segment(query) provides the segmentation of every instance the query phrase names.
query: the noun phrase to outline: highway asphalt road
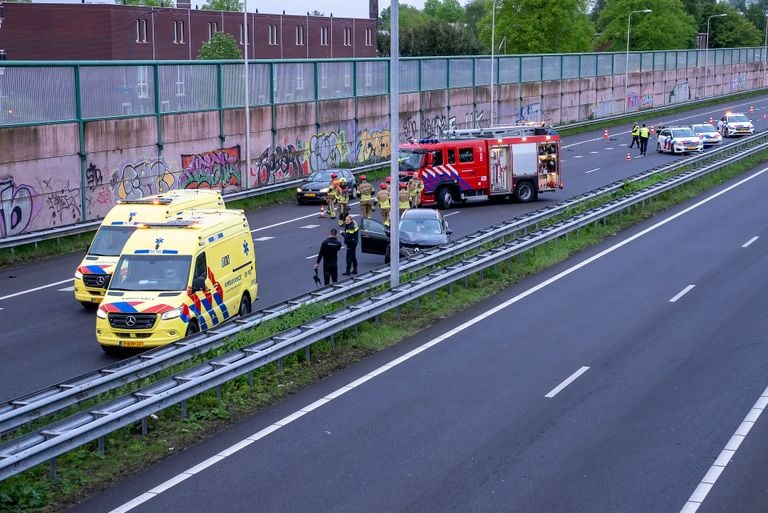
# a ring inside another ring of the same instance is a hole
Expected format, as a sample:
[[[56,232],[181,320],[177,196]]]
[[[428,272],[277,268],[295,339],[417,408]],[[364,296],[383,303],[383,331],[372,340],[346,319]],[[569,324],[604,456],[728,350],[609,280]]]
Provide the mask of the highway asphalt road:
[[[0,337],[0,400],[9,400],[43,387],[52,385],[107,365],[116,360],[101,351],[95,340],[95,313],[82,309],[73,297],[71,277],[83,254],[69,254],[14,268],[0,270],[0,324],[3,328]],[[626,161],[627,145],[631,139],[627,128],[620,132],[616,129],[606,140],[601,130],[564,139],[563,166],[565,189],[556,193],[542,195],[540,201],[529,204],[477,204],[464,206],[445,212],[455,237],[460,237],[502,220],[584,192],[666,162],[685,157],[656,154],[652,147],[646,158],[638,158],[638,150],[633,150],[633,160]],[[312,280],[312,265],[320,243],[335,221],[317,218],[318,207],[288,204],[251,211],[248,215],[256,246],[260,297],[253,307],[258,309],[298,295],[314,287]],[[764,130],[768,125],[762,114],[768,113],[768,96],[746,101],[733,102],[665,117],[647,124],[685,124],[708,121],[710,116],[717,119],[724,110],[746,111],[753,105],[756,130]],[[381,256],[361,255],[360,270],[364,271],[383,264]]]
[[[714,193],[690,201],[491,298],[276,405],[238,425],[123,482],[72,509],[79,513],[268,511],[272,513],[317,512],[472,512],[579,513],[718,512],[763,513],[768,510],[766,483],[768,385],[764,272],[768,265],[766,207],[768,168],[747,173]]]

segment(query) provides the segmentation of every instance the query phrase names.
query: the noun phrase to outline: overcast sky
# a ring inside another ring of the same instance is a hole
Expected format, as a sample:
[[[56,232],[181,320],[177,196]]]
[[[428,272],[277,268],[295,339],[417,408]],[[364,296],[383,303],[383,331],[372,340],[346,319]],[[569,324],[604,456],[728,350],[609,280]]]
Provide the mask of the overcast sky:
[[[260,13],[279,14],[284,10],[288,14],[303,14],[316,10],[328,16],[332,14],[336,17],[368,18],[368,0],[248,0],[248,11],[252,12],[258,9]],[[400,0],[400,5],[407,4],[422,9],[424,5],[424,0]],[[82,0],[33,0],[34,2],[55,3],[80,3]],[[378,0],[379,12],[390,5],[390,0]],[[115,3],[109,0],[86,0],[87,3]],[[192,5],[203,5],[206,0],[192,0]],[[467,0],[459,0],[463,6]]]

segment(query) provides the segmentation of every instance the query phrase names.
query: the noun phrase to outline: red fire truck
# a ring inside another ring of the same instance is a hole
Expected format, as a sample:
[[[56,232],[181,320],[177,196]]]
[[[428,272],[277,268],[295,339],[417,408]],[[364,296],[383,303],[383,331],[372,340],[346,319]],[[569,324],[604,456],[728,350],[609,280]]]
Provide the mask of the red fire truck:
[[[401,180],[407,180],[415,174],[423,181],[422,205],[436,204],[440,209],[449,209],[453,203],[496,198],[514,198],[521,202],[534,201],[539,193],[562,189],[559,134],[549,127],[512,126],[480,129],[451,130],[442,133],[442,138],[423,140],[399,146],[399,172]]]

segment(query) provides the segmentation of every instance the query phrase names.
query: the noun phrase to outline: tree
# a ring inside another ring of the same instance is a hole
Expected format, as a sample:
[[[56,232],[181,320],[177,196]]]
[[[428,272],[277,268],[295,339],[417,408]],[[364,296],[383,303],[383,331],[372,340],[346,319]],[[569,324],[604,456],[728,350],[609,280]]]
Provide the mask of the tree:
[[[424,15],[419,9],[406,5],[399,5],[399,29],[401,32],[417,25],[424,19]],[[390,7],[383,9],[379,21],[379,28],[388,32],[390,25]]]
[[[242,59],[242,55],[234,37],[228,33],[222,32],[217,32],[206,42],[203,45],[197,59],[206,60],[215,60]]]
[[[768,0],[754,0],[747,8],[745,15],[751,22],[761,33],[765,34],[766,14],[768,14]]]
[[[474,30],[462,24],[452,24],[444,21],[426,20],[418,25],[407,29],[400,34],[400,51],[402,56],[438,56],[461,55],[476,55],[483,52],[483,47],[476,35]]]
[[[605,8],[607,0],[593,0],[591,3],[591,7],[589,11],[589,17],[593,24],[597,22],[600,14]]]
[[[591,51],[593,47],[594,27],[587,17],[587,0],[559,0],[545,3],[543,7],[541,0],[505,0],[497,3],[495,36],[497,44],[506,37],[508,53],[535,53],[580,52]],[[490,9],[480,24],[480,39],[489,49],[492,35],[492,13]]]
[[[710,33],[709,48],[730,48],[744,46],[758,46],[762,44],[763,40],[761,32],[753,24],[748,17],[744,16],[734,8],[726,4],[709,4],[703,6],[702,12],[703,22],[702,32],[706,32],[706,19],[713,15],[726,14],[725,17],[710,19]]]
[[[243,3],[239,0],[211,0],[202,6],[201,9],[208,10],[226,11],[239,12],[243,12]]]
[[[480,27],[480,23],[484,18],[486,14],[490,12],[491,8],[491,0],[470,0],[465,6],[465,10],[464,21],[469,27],[479,29]]]
[[[458,0],[426,0],[423,13],[426,17],[441,21],[452,23],[456,23],[464,20],[465,12]]]
[[[684,8],[681,0],[644,0],[642,8],[652,9],[652,13],[637,13],[631,17],[630,50],[656,50],[694,48],[697,28],[694,18]],[[599,44],[608,46],[611,51],[626,51],[628,18],[632,11],[638,10],[638,3],[631,0],[610,0],[598,18],[598,27],[602,27],[602,34],[599,39]]]

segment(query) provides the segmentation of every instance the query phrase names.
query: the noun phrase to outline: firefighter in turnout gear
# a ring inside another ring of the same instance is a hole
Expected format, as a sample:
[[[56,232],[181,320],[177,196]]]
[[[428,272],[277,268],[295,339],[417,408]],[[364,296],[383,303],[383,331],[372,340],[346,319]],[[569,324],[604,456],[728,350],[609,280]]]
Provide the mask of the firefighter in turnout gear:
[[[346,179],[342,177],[340,180],[339,187],[336,194],[339,209],[338,220],[339,226],[343,226],[344,220],[349,214],[349,201],[350,191],[348,187]]]
[[[407,188],[409,196],[411,208],[417,208],[420,206],[421,194],[424,188],[424,185],[421,179],[418,178],[418,176],[414,175],[407,184]]]
[[[398,196],[399,204],[399,216],[401,217],[404,211],[410,207],[410,197],[407,188],[408,183],[404,182],[400,182],[400,188]]]
[[[361,183],[358,187],[358,191],[360,199],[360,204],[361,216],[365,218],[371,218],[373,207],[373,199],[374,189],[372,185],[366,181],[367,179],[365,175],[360,176]]]
[[[385,181],[383,189],[384,189],[391,193],[391,189],[390,187],[391,181],[391,177],[387,176],[385,179]]]
[[[387,187],[386,183],[381,183],[380,188],[381,189],[376,195],[375,200],[379,205],[381,209],[382,223],[386,226],[390,226],[390,221],[389,217],[390,209],[390,196]]]
[[[336,211],[335,207],[337,196],[336,192],[338,185],[338,179],[336,173],[331,173],[331,181],[328,187],[327,197],[328,213],[329,217],[334,218],[336,215]]]

